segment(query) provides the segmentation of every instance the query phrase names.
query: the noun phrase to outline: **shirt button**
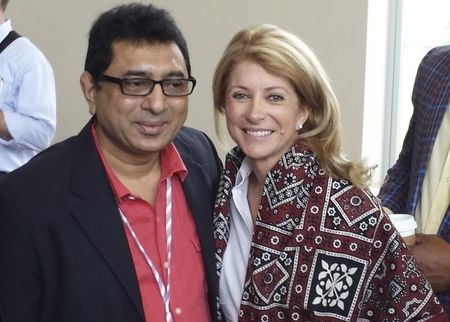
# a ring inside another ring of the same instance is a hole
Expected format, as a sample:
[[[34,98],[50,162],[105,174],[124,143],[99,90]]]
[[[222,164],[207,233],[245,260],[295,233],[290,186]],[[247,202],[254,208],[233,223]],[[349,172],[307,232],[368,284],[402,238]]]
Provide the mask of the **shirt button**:
[[[179,315],[182,313],[182,309],[178,307],[175,308],[175,312],[178,316]]]

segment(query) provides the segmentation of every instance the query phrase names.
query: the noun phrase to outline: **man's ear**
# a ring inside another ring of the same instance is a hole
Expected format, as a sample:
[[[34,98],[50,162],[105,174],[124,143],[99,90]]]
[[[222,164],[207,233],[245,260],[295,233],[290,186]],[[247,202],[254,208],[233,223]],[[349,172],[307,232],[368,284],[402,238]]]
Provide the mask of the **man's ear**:
[[[96,92],[96,87],[91,74],[89,72],[85,71],[81,74],[80,79],[80,83],[81,89],[89,107],[89,111],[91,115],[97,114],[96,113],[96,106],[95,102]]]

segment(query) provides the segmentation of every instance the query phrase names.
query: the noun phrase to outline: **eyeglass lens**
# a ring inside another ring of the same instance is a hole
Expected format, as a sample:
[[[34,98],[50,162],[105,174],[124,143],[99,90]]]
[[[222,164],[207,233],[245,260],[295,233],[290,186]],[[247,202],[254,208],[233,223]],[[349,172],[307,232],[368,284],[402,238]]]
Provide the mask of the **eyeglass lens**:
[[[193,88],[193,84],[192,80],[186,79],[168,79],[157,81],[146,79],[128,78],[122,80],[122,89],[124,94],[133,95],[146,95],[150,94],[153,90],[156,84],[160,84],[162,88],[164,94],[170,96],[181,96],[190,94]]]

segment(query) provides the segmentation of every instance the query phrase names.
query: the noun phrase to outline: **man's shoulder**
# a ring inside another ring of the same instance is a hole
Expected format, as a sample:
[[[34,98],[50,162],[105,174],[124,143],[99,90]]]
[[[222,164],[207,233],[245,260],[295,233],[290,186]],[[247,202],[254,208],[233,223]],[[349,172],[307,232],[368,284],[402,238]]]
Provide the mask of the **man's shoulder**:
[[[177,148],[181,154],[189,153],[190,154],[197,152],[201,153],[204,152],[211,152],[211,149],[214,149],[214,153],[215,151],[214,146],[210,138],[203,132],[199,130],[189,127],[183,126],[179,132],[174,139],[174,143]]]
[[[191,143],[192,141],[200,139],[200,140],[204,140],[207,136],[205,133],[197,129],[186,126],[183,126],[177,134],[174,141],[177,142],[187,142]]]
[[[47,66],[51,66],[48,60],[41,50],[29,39],[27,37],[21,36],[12,43],[8,47],[4,52],[5,54],[5,58],[12,62],[16,67],[20,67],[24,68],[28,66],[31,67],[35,67],[43,64]]]
[[[215,173],[220,173],[222,169],[222,164],[212,140],[204,132],[188,127],[183,127],[179,132],[173,142],[186,165],[193,164],[199,165],[203,169],[207,169],[208,172]]]
[[[450,69],[450,45],[446,45],[448,46],[443,46],[432,48],[423,58],[419,67],[419,72],[428,73],[435,75],[439,75],[441,77],[446,78],[450,77],[449,73]]]
[[[446,59],[450,59],[450,45],[445,45],[447,46],[441,46],[432,48],[428,53],[427,56],[431,58]]]
[[[75,137],[73,137],[55,144],[40,152],[24,165],[13,171],[7,176],[11,182],[24,180],[26,181],[30,180],[39,181],[43,184],[47,183],[63,171],[65,165],[70,164],[72,152],[72,148]]]

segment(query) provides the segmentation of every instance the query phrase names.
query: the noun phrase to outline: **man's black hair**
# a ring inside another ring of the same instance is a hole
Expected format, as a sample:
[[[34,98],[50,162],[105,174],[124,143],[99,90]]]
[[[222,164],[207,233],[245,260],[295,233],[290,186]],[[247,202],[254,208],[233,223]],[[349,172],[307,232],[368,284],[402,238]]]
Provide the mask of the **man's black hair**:
[[[127,41],[139,43],[143,42],[152,43],[175,43],[179,48],[184,58],[189,77],[191,74],[191,69],[188,51],[185,39],[176,24],[173,18],[167,10],[161,9],[149,4],[130,3],[132,4],[120,5],[100,15],[93,24],[89,36],[89,40],[87,53],[85,63],[85,70],[89,72],[92,76],[95,84],[98,84],[100,75],[109,67],[112,59],[112,44],[117,41]]]

